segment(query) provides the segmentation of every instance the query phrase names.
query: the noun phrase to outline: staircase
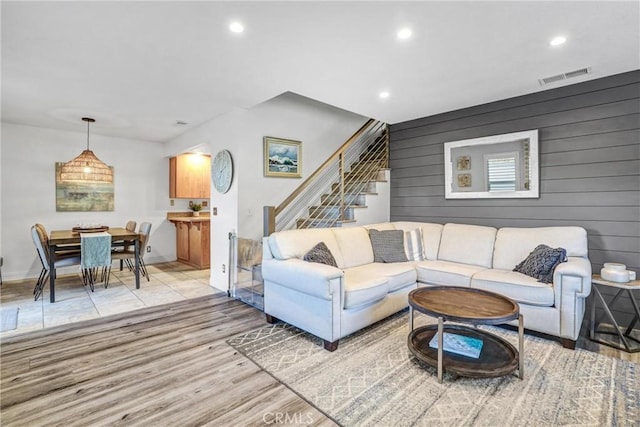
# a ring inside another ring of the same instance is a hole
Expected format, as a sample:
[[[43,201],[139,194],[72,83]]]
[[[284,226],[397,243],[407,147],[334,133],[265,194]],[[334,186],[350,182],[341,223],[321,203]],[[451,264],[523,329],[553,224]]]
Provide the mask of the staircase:
[[[349,139],[330,157],[278,207],[265,207],[264,234],[268,235],[275,231],[293,228],[317,228],[338,227],[346,223],[355,222],[354,210],[366,208],[366,195],[376,195],[376,183],[386,180],[386,171],[388,167],[388,128],[386,124],[371,119]]]
[[[345,223],[354,222],[354,209],[367,209],[366,200],[366,195],[376,195],[376,182],[385,182],[386,178],[384,172],[387,168],[386,142],[383,137],[378,137],[360,157],[360,159],[350,165],[349,171],[344,174],[344,189],[342,189],[340,179],[333,183],[330,192],[321,195],[319,205],[308,207],[308,217],[297,219],[296,228],[317,228],[338,227]]]

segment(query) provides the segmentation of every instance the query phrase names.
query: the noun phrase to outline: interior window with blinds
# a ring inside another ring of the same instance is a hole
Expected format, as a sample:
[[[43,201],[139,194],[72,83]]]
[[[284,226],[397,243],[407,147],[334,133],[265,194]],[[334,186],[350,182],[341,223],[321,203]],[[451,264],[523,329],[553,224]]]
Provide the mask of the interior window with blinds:
[[[487,188],[489,192],[514,191],[519,190],[518,169],[518,152],[512,152],[510,153],[499,153],[486,156],[486,166]]]

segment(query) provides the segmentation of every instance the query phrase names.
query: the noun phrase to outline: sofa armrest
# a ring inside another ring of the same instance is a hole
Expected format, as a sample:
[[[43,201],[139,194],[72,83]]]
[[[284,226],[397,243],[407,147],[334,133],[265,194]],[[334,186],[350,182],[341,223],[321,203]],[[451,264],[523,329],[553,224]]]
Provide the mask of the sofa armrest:
[[[591,265],[588,259],[583,257],[568,257],[567,262],[558,265],[554,273],[553,287],[554,291],[555,306],[559,311],[559,328],[558,335],[575,341],[579,335],[584,316],[586,305],[586,299],[589,295],[591,291]]]
[[[592,272],[590,260],[580,257],[568,257],[568,261],[558,265],[555,270],[553,284],[555,293],[564,292],[562,293],[572,292],[576,293],[578,297],[587,298],[591,291],[591,276]]]
[[[262,242],[262,255],[263,253],[262,259],[264,260],[268,259],[272,259],[274,258],[269,245],[269,238],[267,237],[263,237]]]
[[[333,280],[342,278],[344,274],[342,270],[328,265],[291,258],[286,260],[268,259],[263,259],[262,270],[263,278],[265,282],[270,282],[314,296],[328,300],[332,300],[332,295],[340,295],[340,286],[341,280]]]

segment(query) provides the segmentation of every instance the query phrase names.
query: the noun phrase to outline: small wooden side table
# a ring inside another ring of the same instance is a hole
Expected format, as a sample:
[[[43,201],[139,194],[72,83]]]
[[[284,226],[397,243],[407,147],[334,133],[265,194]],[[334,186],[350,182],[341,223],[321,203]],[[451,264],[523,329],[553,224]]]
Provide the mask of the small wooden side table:
[[[632,336],[633,329],[640,319],[640,311],[639,306],[633,294],[633,291],[640,291],[640,280],[636,280],[624,283],[613,282],[602,279],[600,275],[592,275],[592,282],[596,297],[593,302],[591,310],[590,329],[590,340],[628,352],[634,353],[640,351],[640,340]],[[635,311],[635,315],[623,334],[621,328],[612,313],[611,308],[618,299],[626,291]],[[595,314],[598,300],[600,301],[606,315],[613,324],[615,331],[605,331],[597,330],[600,323],[601,316],[597,318]],[[598,287],[604,287],[617,288],[618,292],[607,304]],[[615,342],[601,339],[596,337],[596,333],[610,335],[617,335],[622,343],[622,345]],[[634,344],[630,341],[632,341],[638,344]]]

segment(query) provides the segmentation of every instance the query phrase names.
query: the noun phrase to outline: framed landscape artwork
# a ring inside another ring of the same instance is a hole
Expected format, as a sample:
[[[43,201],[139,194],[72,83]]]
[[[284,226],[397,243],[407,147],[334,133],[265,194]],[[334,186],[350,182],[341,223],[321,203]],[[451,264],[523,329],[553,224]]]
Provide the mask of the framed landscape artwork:
[[[76,212],[99,211],[114,211],[114,183],[100,183],[76,181],[62,181],[60,178],[60,172],[63,162],[55,162],[56,182],[56,212]]]
[[[301,178],[301,142],[293,140],[271,137],[264,137],[264,175],[268,177],[276,177]]]

